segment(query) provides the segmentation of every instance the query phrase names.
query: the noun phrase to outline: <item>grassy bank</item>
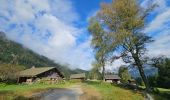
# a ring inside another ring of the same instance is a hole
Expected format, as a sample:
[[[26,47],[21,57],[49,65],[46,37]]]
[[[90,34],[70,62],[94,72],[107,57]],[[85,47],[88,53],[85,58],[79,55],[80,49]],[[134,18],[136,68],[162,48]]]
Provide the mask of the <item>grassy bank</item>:
[[[157,87],[157,92],[152,94],[155,100],[169,100],[170,96],[170,89],[158,88]]]
[[[101,94],[102,100],[144,100],[144,97],[141,95],[143,94],[137,91],[133,91],[118,87],[119,86],[115,86],[107,83],[99,82],[88,81],[87,83],[86,81],[85,87],[93,88],[97,90]]]
[[[35,93],[42,92],[52,88],[64,88],[69,86],[73,84],[70,82],[62,82],[64,83],[54,84],[40,84],[24,85],[25,84],[16,85],[0,84],[0,100],[14,100],[12,99],[17,100],[26,100],[32,95]]]
[[[157,87],[155,87],[155,92],[152,93],[153,98],[156,100],[169,100],[170,96],[170,89],[161,88]],[[146,87],[143,86],[139,86],[144,89]]]

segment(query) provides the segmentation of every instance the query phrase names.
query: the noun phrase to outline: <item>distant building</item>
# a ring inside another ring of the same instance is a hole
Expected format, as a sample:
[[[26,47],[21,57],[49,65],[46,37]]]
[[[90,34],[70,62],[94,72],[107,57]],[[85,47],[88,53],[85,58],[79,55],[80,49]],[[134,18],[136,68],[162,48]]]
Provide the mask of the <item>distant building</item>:
[[[106,82],[115,83],[120,83],[120,79],[122,79],[117,75],[105,75],[105,80]]]
[[[39,68],[32,67],[32,68],[24,70],[20,72],[19,71],[18,83],[24,83],[22,82],[31,83],[38,80],[45,79],[51,81],[53,81],[62,80],[64,77],[59,70],[55,67],[37,67]]]
[[[135,79],[131,79],[127,81],[130,83],[128,84],[135,85],[136,85],[136,83]]]
[[[82,74],[72,74],[70,77],[70,79],[74,80],[78,80],[83,81],[87,78],[86,77],[85,73],[80,73]]]

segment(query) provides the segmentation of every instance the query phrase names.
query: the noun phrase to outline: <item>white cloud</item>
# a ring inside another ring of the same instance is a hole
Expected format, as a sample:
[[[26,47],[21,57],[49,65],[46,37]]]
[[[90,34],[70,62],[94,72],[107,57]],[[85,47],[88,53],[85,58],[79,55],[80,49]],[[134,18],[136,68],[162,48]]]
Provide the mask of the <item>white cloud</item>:
[[[151,4],[156,4],[160,7],[156,8],[156,10],[160,10],[158,11],[160,12],[166,8],[167,7],[166,2],[166,0],[143,0],[143,1],[140,5],[145,8],[146,7]]]
[[[0,22],[4,26],[0,26],[0,30],[6,32],[7,36],[13,40],[14,40],[21,43],[25,46],[29,48],[38,53],[48,57],[56,61],[57,62],[64,64],[69,64],[72,66],[70,67],[88,69],[91,67],[91,62],[93,59],[92,51],[90,47],[90,38],[79,44],[77,44],[78,40],[78,37],[83,34],[86,34],[83,28],[78,28],[74,26],[73,22],[78,21],[79,17],[77,12],[74,9],[72,2],[68,0],[52,0],[54,1],[46,0],[12,0],[14,1],[0,0],[0,4],[4,6],[0,6]]]
[[[166,4],[169,3],[165,0],[144,0],[141,4],[141,6],[145,8],[146,7],[152,3],[152,4],[156,4],[159,6],[157,7],[156,7],[152,13],[153,14],[152,17],[154,18],[150,19],[150,22],[147,27],[144,31],[147,33],[151,33],[155,32],[160,31],[163,29],[167,28],[167,24],[170,20],[169,17],[170,19],[170,7]]]
[[[153,57],[154,56],[164,55],[168,57],[170,57],[170,51],[169,53],[170,47],[170,29],[168,29],[163,31],[158,35],[158,36],[154,38],[156,40],[154,42],[149,45],[149,55]]]
[[[146,27],[145,32],[146,33],[147,33],[152,36],[155,41],[148,46],[149,52],[148,51],[149,56],[153,57],[154,56],[164,55],[170,57],[170,53],[168,52],[170,48],[170,23],[169,25],[170,21],[170,7],[167,5],[168,1],[169,0],[154,0],[153,2],[159,5],[159,7],[154,10],[154,12],[156,15],[156,16],[152,18],[148,26]],[[142,4],[140,5],[146,6],[149,1],[150,3],[150,0],[144,0]]]
[[[76,12],[73,6],[73,3],[69,0],[52,0],[54,1],[51,0],[50,5],[51,3],[51,8],[52,12],[51,13],[57,17],[65,21],[69,22],[73,22],[78,20],[79,18],[78,14]]]
[[[156,16],[157,17],[153,20],[151,22],[148,27],[149,28],[146,28],[145,32],[150,33],[148,32],[153,32],[165,29],[165,28],[170,27],[166,25],[170,22],[170,8],[167,8],[163,10],[165,11]]]

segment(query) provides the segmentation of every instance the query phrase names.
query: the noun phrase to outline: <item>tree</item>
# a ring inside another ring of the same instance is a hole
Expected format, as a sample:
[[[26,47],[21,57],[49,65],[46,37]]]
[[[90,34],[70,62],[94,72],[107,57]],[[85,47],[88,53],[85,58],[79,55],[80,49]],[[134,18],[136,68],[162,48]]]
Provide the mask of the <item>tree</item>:
[[[92,44],[93,48],[94,48],[96,61],[94,67],[102,68],[102,78],[104,81],[105,73],[105,64],[107,60],[106,50],[108,49],[106,49],[107,45],[106,47],[107,38],[108,38],[104,32],[103,28],[102,28],[98,22],[94,19],[91,19],[89,28],[88,29],[92,35],[93,36],[91,44]]]
[[[102,78],[102,76],[99,70],[99,68],[93,67],[90,71],[88,75],[89,80],[90,79],[94,79],[101,80]]]
[[[153,63],[153,67],[154,66],[158,68],[157,86],[158,85],[160,87],[166,88],[170,88],[170,84],[169,86],[170,82],[170,58],[162,57],[156,57],[158,58],[154,58],[152,59]]]
[[[128,68],[124,66],[122,66],[119,68],[119,72],[118,73],[121,79],[121,82],[126,83],[128,82],[129,79],[130,81],[131,77],[129,73]]]
[[[4,82],[10,82],[12,80],[16,80],[19,70],[20,71],[24,69],[24,67],[19,65],[15,66],[11,64],[0,64],[0,80]]]
[[[142,79],[140,78],[142,77],[139,77],[135,78],[135,80],[137,84],[137,85],[144,86],[144,83]]]
[[[141,7],[140,6],[137,2],[136,0],[113,0],[111,4],[109,4],[103,3],[100,10],[95,17],[96,23],[95,21],[97,27],[92,27],[91,31],[93,37],[92,41],[93,43],[93,39],[97,39],[103,37],[107,38],[106,39],[105,45],[102,51],[105,51],[104,54],[105,55],[111,54],[112,55],[111,58],[113,62],[116,59],[122,58],[125,62],[130,63],[137,67],[143,80],[147,90],[151,89],[150,88],[147,78],[144,73],[143,66],[147,59],[146,58],[145,54],[147,49],[146,48],[146,44],[152,42],[152,41],[151,37],[147,36],[147,34],[143,33],[143,30],[146,25],[147,24],[145,20],[150,12],[155,6],[154,4],[145,9]],[[117,52],[121,55],[117,56],[113,55],[112,54],[115,54],[112,52]],[[101,45],[104,43],[100,41],[101,42],[94,43],[97,44]],[[95,24],[90,24],[90,27],[94,25]]]
[[[10,82],[14,80],[16,80],[16,79],[18,76],[18,72],[24,69],[24,67],[19,65],[18,64],[17,56],[14,54],[12,54],[12,58],[13,57],[9,64],[4,64],[6,63],[0,64],[0,80],[4,82]]]

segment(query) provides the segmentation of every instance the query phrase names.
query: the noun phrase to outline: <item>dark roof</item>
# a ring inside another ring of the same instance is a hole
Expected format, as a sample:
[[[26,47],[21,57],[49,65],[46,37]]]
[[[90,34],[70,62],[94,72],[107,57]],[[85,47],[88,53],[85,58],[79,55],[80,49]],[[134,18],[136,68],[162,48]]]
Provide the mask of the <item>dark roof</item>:
[[[55,68],[57,67],[39,67],[37,68],[32,68],[24,70],[20,72],[19,71],[19,76],[26,77],[33,77],[40,74]],[[60,74],[62,73],[58,73]],[[63,75],[61,75],[61,76],[62,76]]]
[[[117,75],[105,75],[105,79],[122,79]]]
[[[86,78],[85,73],[80,73],[82,74],[73,74],[69,77],[72,79],[85,78],[85,76]]]
[[[137,81],[134,79],[129,79],[128,81],[133,82]]]

